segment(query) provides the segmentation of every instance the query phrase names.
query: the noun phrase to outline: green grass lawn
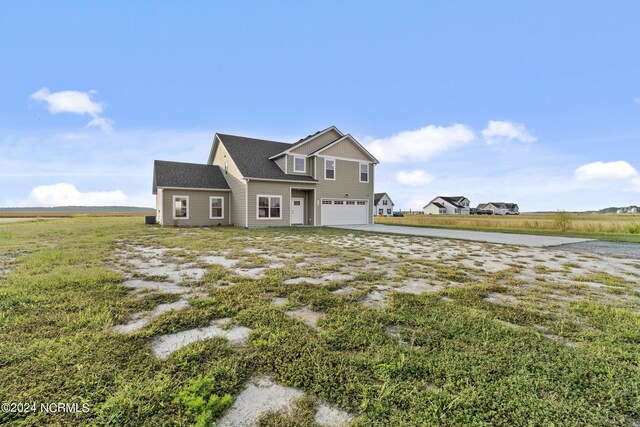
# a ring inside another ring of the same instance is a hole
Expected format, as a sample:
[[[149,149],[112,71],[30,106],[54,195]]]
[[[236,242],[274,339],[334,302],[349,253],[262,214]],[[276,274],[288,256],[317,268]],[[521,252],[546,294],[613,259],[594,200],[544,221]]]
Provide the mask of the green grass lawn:
[[[375,222],[380,224],[466,230],[569,237],[595,239],[604,241],[619,242],[640,243],[640,215],[592,214],[566,214],[567,224],[567,229],[562,231],[554,221],[554,214],[530,214],[497,216],[457,215],[419,215],[400,217],[376,217]]]
[[[227,227],[182,229],[141,225],[141,218],[70,218],[0,225],[0,274],[0,298],[0,402],[72,402],[88,404],[88,413],[0,413],[0,424],[21,426],[64,425],[164,426],[206,424],[224,412],[252,376],[269,373],[276,382],[301,389],[308,394],[291,414],[268,414],[260,425],[314,425],[312,409],[322,400],[357,414],[354,426],[439,425],[629,425],[640,420],[640,324],[638,284],[610,275],[575,277],[576,286],[563,292],[585,296],[569,300],[560,310],[543,300],[548,283],[533,284],[515,280],[516,265],[507,272],[489,273],[417,259],[398,264],[397,279],[389,279],[369,267],[386,261],[355,244],[328,245],[316,240],[365,236],[351,231],[317,228],[247,230]],[[132,313],[151,310],[156,304],[175,301],[176,295],[149,293],[140,299],[122,285],[123,275],[114,264],[116,249],[130,243],[172,248],[187,261],[191,253],[224,250],[248,266],[265,266],[265,258],[242,251],[249,245],[293,257],[258,279],[237,275],[221,266],[211,266],[202,281],[190,284],[203,293],[184,311],[166,313],[132,335],[115,334],[110,328],[125,321]],[[154,336],[203,326],[225,316],[253,330],[246,345],[236,349],[220,338],[194,343],[159,361],[151,354],[150,343]],[[377,308],[361,304],[370,286],[419,274],[460,282],[465,285],[419,295],[391,292],[388,306]],[[357,292],[336,295],[336,284],[282,284],[286,278],[317,276],[347,265],[360,272],[350,284]],[[284,314],[284,310],[303,306],[325,313],[316,330]],[[584,280],[608,283],[617,290],[608,301],[593,297],[577,284]],[[509,292],[513,288],[524,303],[507,307],[485,301],[490,292]],[[572,347],[544,336],[536,327],[541,325],[552,334],[580,344]],[[312,262],[300,272],[293,264],[323,257],[327,262]],[[285,308],[272,304],[272,297],[288,298]]]

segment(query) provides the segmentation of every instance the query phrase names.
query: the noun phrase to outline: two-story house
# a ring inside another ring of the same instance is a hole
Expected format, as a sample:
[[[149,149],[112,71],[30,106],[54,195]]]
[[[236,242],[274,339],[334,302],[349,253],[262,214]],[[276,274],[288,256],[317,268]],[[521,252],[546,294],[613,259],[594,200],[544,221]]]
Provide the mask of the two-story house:
[[[374,193],[374,211],[376,215],[390,216],[393,214],[394,204],[390,198],[387,193]]]
[[[374,207],[374,168],[379,162],[354,138],[333,126],[291,144],[216,133],[207,164],[199,164],[159,161],[154,162],[153,192],[156,196],[157,221],[164,225],[181,225],[200,226],[226,224],[247,227],[304,225],[341,225],[373,223]]]
[[[426,205],[423,208],[423,214],[470,214],[470,209],[469,207],[470,203],[469,199],[463,196],[438,196],[432,200]]]

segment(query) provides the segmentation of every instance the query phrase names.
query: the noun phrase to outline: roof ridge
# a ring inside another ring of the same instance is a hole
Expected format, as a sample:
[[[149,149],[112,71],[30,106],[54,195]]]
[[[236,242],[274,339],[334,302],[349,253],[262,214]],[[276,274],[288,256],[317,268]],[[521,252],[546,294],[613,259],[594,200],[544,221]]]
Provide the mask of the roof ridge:
[[[291,143],[279,141],[263,139],[259,138],[250,137],[239,135],[221,133],[217,132],[216,135],[224,137],[232,137],[236,138],[247,139],[257,141],[276,143],[281,144],[292,145]]]

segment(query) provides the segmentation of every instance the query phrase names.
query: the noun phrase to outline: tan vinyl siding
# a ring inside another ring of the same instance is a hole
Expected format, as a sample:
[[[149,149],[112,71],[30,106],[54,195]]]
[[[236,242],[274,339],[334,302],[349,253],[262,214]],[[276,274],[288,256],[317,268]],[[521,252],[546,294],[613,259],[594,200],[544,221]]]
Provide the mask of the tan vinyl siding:
[[[290,200],[291,189],[313,189],[315,185],[280,182],[256,181],[249,181],[248,186],[248,213],[249,227],[290,226],[291,211]],[[282,196],[281,213],[281,219],[257,219],[257,195]]]
[[[162,217],[163,208],[162,199],[162,194],[163,190],[160,188],[158,188],[156,194],[156,222],[160,224],[163,224]]]
[[[223,144],[219,140],[212,164],[220,166],[231,191],[230,201],[231,213],[230,223],[239,226],[247,226],[246,221],[246,213],[245,206],[247,190],[247,184],[239,170],[229,154]],[[225,173],[224,162],[228,160],[228,173]]]
[[[309,154],[314,152],[319,149],[340,138],[342,136],[336,131],[332,129],[302,145],[291,150],[292,153],[305,154]]]
[[[328,198],[369,200],[368,206],[370,213],[368,220],[372,224],[372,219],[374,206],[373,202],[374,196],[374,164],[369,165],[369,183],[363,183],[359,182],[359,168],[360,162],[336,159],[335,180],[324,180],[324,157],[317,157],[317,172],[316,179],[318,180],[317,189],[317,199]],[[317,225],[321,225],[320,207],[316,205],[317,221]]]
[[[282,156],[274,160],[281,170],[286,173],[285,164],[287,160],[287,156]]]
[[[286,155],[287,163],[287,173],[291,175],[311,176],[311,173],[313,158],[309,157],[305,159],[305,173],[299,172],[294,172],[294,155]]]
[[[365,161],[371,161],[371,159],[367,156],[351,141],[348,138],[327,149],[322,151],[322,155],[329,156],[341,157],[351,159],[355,159]]]
[[[163,189],[162,194],[162,225],[207,226],[212,226],[220,224],[224,225],[229,224],[230,213],[229,192],[224,191]],[[188,196],[188,219],[173,219],[173,196]],[[209,198],[212,196],[223,197],[224,201],[224,219],[210,219]]]

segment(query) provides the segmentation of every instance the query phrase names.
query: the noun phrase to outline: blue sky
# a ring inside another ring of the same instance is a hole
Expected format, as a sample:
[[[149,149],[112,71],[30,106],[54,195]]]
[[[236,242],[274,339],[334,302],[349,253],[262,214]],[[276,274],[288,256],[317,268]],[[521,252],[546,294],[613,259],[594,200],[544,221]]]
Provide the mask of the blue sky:
[[[581,210],[640,203],[640,33],[639,2],[421,2],[180,2],[20,2],[0,2],[0,190],[0,206],[79,204],[127,204],[152,207],[151,180],[153,159],[205,162],[215,131],[291,142],[332,124],[357,138],[381,160],[376,177],[376,191],[387,191],[399,208],[417,208],[437,195],[466,195],[474,204],[489,201],[516,201],[523,210]]]

